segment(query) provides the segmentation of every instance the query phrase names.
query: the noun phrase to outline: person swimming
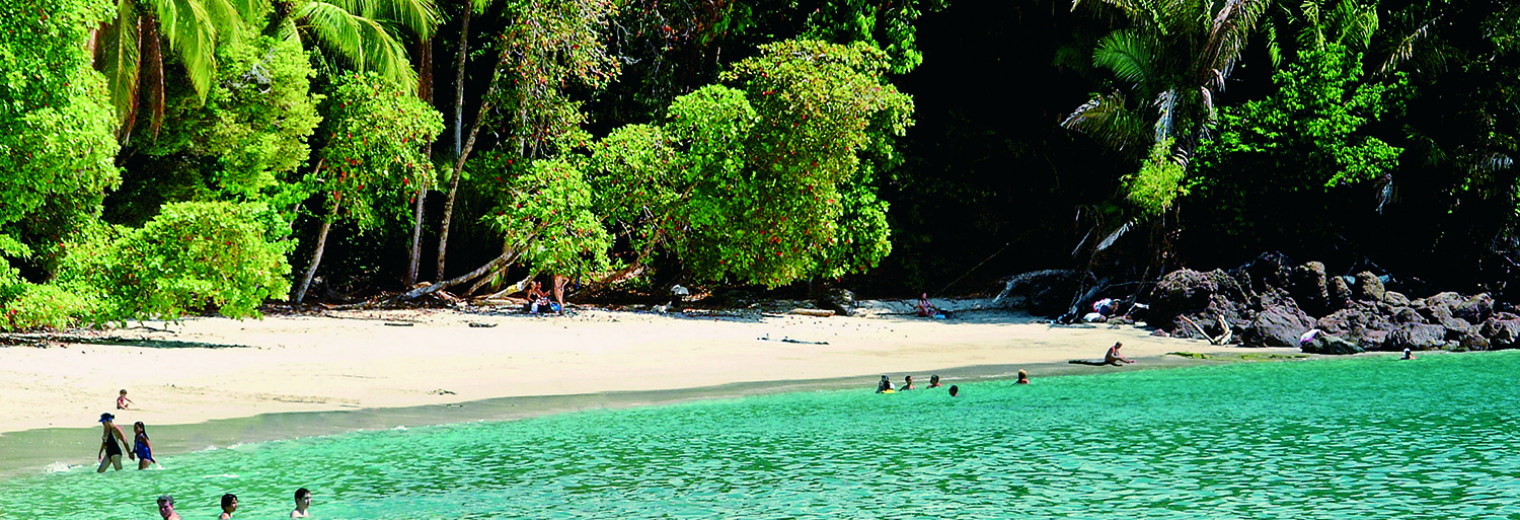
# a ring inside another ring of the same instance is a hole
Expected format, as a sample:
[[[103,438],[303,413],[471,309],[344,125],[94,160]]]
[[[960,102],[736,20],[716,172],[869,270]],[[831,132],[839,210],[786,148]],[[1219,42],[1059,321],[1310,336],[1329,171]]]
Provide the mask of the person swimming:
[[[294,495],[295,505],[295,509],[290,513],[290,518],[303,518],[311,516],[308,511],[311,501],[311,492],[306,488],[302,487],[297,490]]]
[[[153,457],[151,453],[151,445],[145,430],[145,425],[142,421],[134,422],[134,445],[133,452],[136,456],[139,462],[139,470],[146,469],[149,465],[158,462]]]
[[[238,501],[236,495],[230,493],[222,495],[220,502],[222,510],[219,520],[228,520],[232,518],[235,511],[238,507]]]
[[[1029,376],[1026,370],[1020,369],[1017,374],[1018,374],[1018,378],[1015,384],[1030,384]]]
[[[158,497],[157,502],[158,508],[163,520],[181,520],[181,518],[174,509],[174,500],[172,496],[167,494]]]
[[[887,375],[882,375],[875,393],[891,393],[895,391],[891,382]]]
[[[905,391],[917,389],[916,388],[911,375],[906,375],[903,385],[899,387],[898,391]]]
[[[938,388],[942,386],[940,382],[940,376],[936,374],[931,376],[930,382],[928,388]]]
[[[951,385],[948,390],[950,397],[958,397],[958,385]]]

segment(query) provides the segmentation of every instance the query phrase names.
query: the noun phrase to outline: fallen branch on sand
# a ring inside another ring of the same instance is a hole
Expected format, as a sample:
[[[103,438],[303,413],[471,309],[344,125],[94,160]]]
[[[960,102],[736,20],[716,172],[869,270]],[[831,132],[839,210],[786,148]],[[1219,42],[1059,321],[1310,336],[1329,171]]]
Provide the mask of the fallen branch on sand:
[[[1225,332],[1221,336],[1215,337],[1210,335],[1198,324],[1193,320],[1186,316],[1179,316],[1179,319],[1191,326],[1195,330],[1212,345],[1221,345],[1227,343],[1232,337],[1232,330],[1225,321],[1221,315],[1216,314],[1216,319]]]

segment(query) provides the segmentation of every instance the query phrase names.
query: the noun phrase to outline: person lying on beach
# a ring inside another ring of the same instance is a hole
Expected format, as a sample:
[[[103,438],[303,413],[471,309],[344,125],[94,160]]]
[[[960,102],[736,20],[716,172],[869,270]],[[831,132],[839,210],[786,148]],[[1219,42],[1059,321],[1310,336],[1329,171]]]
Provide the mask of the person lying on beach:
[[[907,375],[903,384],[898,390],[901,391],[905,391],[917,389],[916,388],[911,375]]]
[[[1030,384],[1029,376],[1026,370],[1022,369],[1018,371],[1018,378],[1015,384]]]
[[[127,398],[127,389],[120,389],[119,396],[116,402],[116,408],[119,410],[124,410],[129,408],[129,404],[136,404]]]
[[[181,520],[181,518],[174,509],[174,501],[171,495],[161,495],[157,500],[158,508],[163,520]]]
[[[290,513],[290,518],[304,518],[311,515],[307,510],[309,508],[311,500],[311,494],[309,490],[303,487],[298,489],[295,493],[294,497],[295,503],[295,509]]]
[[[238,506],[238,501],[236,495],[230,493],[222,495],[221,499],[221,504],[222,512],[218,520],[228,520],[232,518],[234,513]]]
[[[928,388],[938,388],[942,386],[940,382],[940,376],[936,374],[931,376],[930,382]]]
[[[880,393],[895,392],[892,383],[887,375],[883,375],[879,381],[876,393]]]
[[[108,466],[114,465],[115,470],[120,471],[122,467],[121,459],[122,453],[122,446],[126,445],[124,434],[120,428],[114,424],[114,415],[109,413],[103,413],[99,420],[103,427],[101,446],[98,452],[98,456],[100,463],[97,473],[103,473]],[[119,439],[120,445],[116,444]]]
[[[153,457],[151,453],[151,445],[145,430],[145,425],[142,421],[138,421],[133,424],[134,432],[134,445],[133,452],[136,456],[139,462],[139,470],[146,469],[149,465],[158,462]]]

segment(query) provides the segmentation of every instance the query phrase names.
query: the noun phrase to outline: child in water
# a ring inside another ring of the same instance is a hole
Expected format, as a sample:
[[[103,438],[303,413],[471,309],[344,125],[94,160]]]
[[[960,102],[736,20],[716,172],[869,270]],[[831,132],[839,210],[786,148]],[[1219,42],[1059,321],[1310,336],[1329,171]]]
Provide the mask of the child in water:
[[[139,470],[146,469],[149,465],[158,462],[152,456],[149,438],[145,431],[145,425],[142,421],[134,422],[134,435],[135,433],[133,452],[139,461]]]

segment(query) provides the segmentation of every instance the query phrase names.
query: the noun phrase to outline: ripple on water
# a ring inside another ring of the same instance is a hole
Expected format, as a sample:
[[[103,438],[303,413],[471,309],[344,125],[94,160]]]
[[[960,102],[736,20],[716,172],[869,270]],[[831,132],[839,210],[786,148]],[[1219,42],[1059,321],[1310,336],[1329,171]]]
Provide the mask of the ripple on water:
[[[862,391],[798,393],[614,411],[596,411],[510,422],[396,429],[228,447],[178,455],[157,472],[54,471],[37,477],[0,482],[0,510],[7,518],[122,519],[151,517],[153,497],[173,493],[185,518],[210,517],[222,492],[240,495],[240,518],[283,518],[295,487],[313,488],[315,510],[324,518],[746,518],[1006,517],[1194,519],[1207,518],[1513,518],[1520,499],[1520,465],[1514,421],[1520,408],[1511,374],[1520,373],[1520,352],[1426,357],[1412,363],[1383,358],[1211,367],[1041,379],[1026,387],[1001,381],[966,385],[960,398],[924,391],[881,396]]]

